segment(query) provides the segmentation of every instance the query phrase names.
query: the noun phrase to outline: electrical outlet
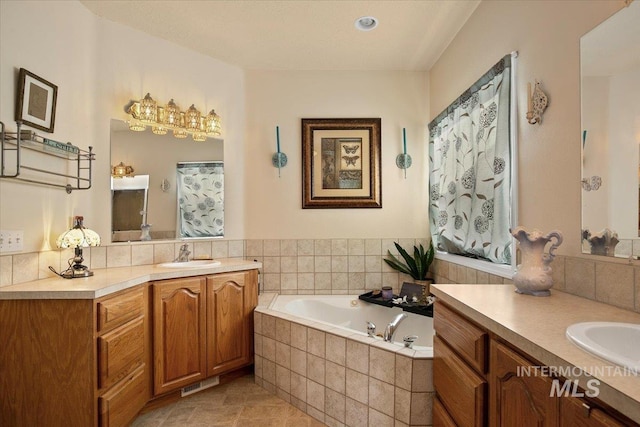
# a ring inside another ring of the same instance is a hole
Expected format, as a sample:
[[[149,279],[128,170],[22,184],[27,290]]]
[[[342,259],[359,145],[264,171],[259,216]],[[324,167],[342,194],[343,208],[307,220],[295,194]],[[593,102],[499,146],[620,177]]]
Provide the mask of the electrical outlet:
[[[23,230],[0,230],[0,253],[11,252],[19,252],[23,250]]]

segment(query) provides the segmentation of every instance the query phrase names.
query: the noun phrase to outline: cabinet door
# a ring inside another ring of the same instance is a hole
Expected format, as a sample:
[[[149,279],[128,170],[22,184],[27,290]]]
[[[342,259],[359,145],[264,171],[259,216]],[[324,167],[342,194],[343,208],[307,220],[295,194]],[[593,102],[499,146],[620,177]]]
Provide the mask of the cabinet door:
[[[592,408],[577,397],[566,396],[561,398],[560,409],[560,427],[617,427],[637,425],[629,420],[622,422],[598,408]]]
[[[253,310],[257,304],[257,271],[251,271],[211,276],[207,278],[207,376],[217,375],[252,363],[253,357]]]
[[[197,277],[153,282],[152,287],[153,291],[154,359],[154,391],[156,395],[180,388],[204,378],[206,365],[205,352],[205,279]]]
[[[558,421],[558,397],[550,397],[552,381],[549,377],[530,375],[518,375],[525,371],[523,367],[536,366],[513,350],[498,342],[491,341],[490,380],[491,395],[490,402],[490,424],[496,426],[556,426]],[[533,367],[530,371],[534,371]]]

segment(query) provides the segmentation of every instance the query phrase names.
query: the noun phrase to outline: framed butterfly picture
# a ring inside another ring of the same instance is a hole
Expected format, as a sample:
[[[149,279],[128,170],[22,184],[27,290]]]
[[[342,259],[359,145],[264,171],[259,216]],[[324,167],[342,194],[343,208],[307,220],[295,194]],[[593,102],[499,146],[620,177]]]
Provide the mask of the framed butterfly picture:
[[[303,209],[314,208],[381,208],[381,118],[330,119],[302,119],[302,148],[303,176],[302,205]]]

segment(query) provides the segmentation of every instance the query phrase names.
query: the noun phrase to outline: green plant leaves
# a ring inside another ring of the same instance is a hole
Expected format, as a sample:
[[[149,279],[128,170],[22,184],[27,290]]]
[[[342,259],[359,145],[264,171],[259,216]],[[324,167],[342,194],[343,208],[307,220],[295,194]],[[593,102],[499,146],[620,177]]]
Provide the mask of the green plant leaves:
[[[425,280],[430,266],[434,260],[435,250],[431,241],[428,250],[425,250],[421,243],[418,247],[414,245],[413,256],[412,256],[397,243],[393,243],[404,261],[403,262],[389,251],[388,252],[388,258],[384,260],[390,267],[405,274],[409,275],[415,280]]]

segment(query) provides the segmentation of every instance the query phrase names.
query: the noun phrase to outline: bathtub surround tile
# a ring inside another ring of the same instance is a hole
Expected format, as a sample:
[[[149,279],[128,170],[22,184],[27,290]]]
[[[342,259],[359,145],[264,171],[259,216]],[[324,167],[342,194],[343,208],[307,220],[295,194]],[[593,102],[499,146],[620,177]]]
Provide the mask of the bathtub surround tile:
[[[279,318],[276,318],[276,340],[285,344],[289,345],[291,342],[291,322],[287,320]]]
[[[276,257],[281,255],[280,244],[280,240],[264,240],[263,245],[263,254],[266,258],[271,256]]]
[[[413,373],[413,367],[412,358],[396,353],[395,356],[395,384],[396,386],[408,391],[411,390],[411,385]]]
[[[258,356],[262,356],[263,354],[263,344],[262,346],[263,340],[263,336],[256,333],[255,335],[254,333],[254,354]]]
[[[264,256],[263,244],[263,240],[246,240],[246,253],[247,257],[251,258],[256,257],[260,257]]]
[[[345,255],[331,255],[331,271],[334,273],[345,273],[349,271],[349,257]]]
[[[363,404],[369,404],[369,377],[365,374],[350,369],[346,369],[346,383],[350,385],[346,389],[346,396]]]
[[[297,256],[297,272],[302,273],[313,273],[314,269],[315,257],[311,255],[312,256]]]
[[[262,289],[267,292],[281,292],[281,274],[263,273],[262,276]]]
[[[630,310],[634,310],[634,270],[633,266],[620,264],[597,262],[595,266],[596,268],[596,300]]]
[[[371,377],[369,383],[369,406],[393,418],[395,409],[394,398],[395,387],[391,384],[389,384]]]
[[[278,389],[284,391],[287,395],[290,393],[291,377],[291,371],[287,368],[276,364],[276,385]]]
[[[314,275],[314,288],[316,294],[330,294],[332,287],[331,279],[332,276],[330,272],[325,273],[319,273],[317,271]]]
[[[298,273],[298,257],[294,256],[280,256],[281,269],[281,273]]]
[[[372,377],[391,384],[394,384],[395,378],[395,353],[372,347],[370,350],[369,375]]]
[[[365,239],[364,244],[364,255],[378,256],[382,255],[382,239]]]
[[[349,239],[348,242],[348,255],[351,256],[363,256],[365,253],[364,239]]]
[[[346,367],[368,376],[369,373],[369,347],[367,344],[353,341],[352,339],[346,342],[346,349],[347,353],[346,358]]]
[[[368,415],[369,409],[367,405],[354,400],[347,397],[345,400],[345,421],[347,426],[352,427],[368,427]]]
[[[339,393],[345,394],[346,386],[346,369],[345,367],[332,362],[328,359],[325,366],[325,384],[327,388],[335,391]]]
[[[307,351],[311,354],[325,359],[325,332],[323,332],[313,328],[309,328],[307,331]]]
[[[307,379],[307,397],[306,399],[307,405],[317,409],[318,410],[323,412],[325,404],[325,388],[324,386],[309,379]]]
[[[342,255],[347,255],[349,254],[348,245],[348,240],[346,239],[332,239],[331,242],[331,253],[333,256]]]
[[[276,342],[275,357],[275,361],[278,365],[282,366],[287,369],[291,369],[291,347],[284,343],[277,341]]]
[[[324,424],[329,427],[345,427],[344,423],[339,421],[325,413],[325,417]]]
[[[332,362],[345,367],[346,359],[346,339],[332,334],[326,334],[326,358]]]
[[[290,392],[291,396],[306,404],[306,386],[307,380],[305,376],[298,374],[294,372],[291,372],[290,377]]]
[[[278,387],[277,386],[276,396],[284,401],[288,403],[290,403],[291,399],[290,394],[285,392],[284,390]],[[259,422],[262,424],[264,421],[262,418]]]
[[[263,336],[262,339],[262,356],[266,359],[275,362],[276,360],[276,342],[274,339]]]
[[[325,361],[324,357],[320,357],[307,353],[307,377],[311,380],[322,385],[325,385]]]
[[[367,272],[373,272],[380,273],[382,270],[382,259],[379,255],[371,256],[373,255],[369,255],[365,256],[365,267],[364,271]]]
[[[310,239],[299,239],[298,241],[297,239],[297,244],[298,256],[310,255],[314,255],[314,249],[315,241]]]
[[[413,359],[412,370],[411,392],[433,392],[433,379],[432,375],[433,369],[433,359]]]
[[[272,256],[265,256],[262,261],[263,265],[263,271],[265,274],[270,273],[281,273],[281,261],[280,257]]]
[[[313,257],[314,261],[314,272],[318,273],[322,272],[327,273],[331,273],[331,263],[332,257],[329,255],[317,255]]]
[[[307,354],[305,351],[295,348],[291,348],[291,357],[290,366],[292,371],[302,376],[306,377],[307,373]]]
[[[291,405],[292,405],[296,408],[305,413],[307,412],[307,406],[305,401],[291,396]],[[305,396],[306,398],[306,393]]]
[[[271,361],[272,360],[263,359],[262,367],[263,373],[262,377],[264,381],[268,382],[275,387],[276,381],[276,366],[275,362]],[[271,393],[275,392],[275,388],[269,391],[273,392]]]
[[[377,427],[394,427],[394,419],[391,417],[375,410],[370,407],[369,410],[369,425]]]
[[[262,335],[262,320],[263,314],[257,311],[254,311],[254,333]]]
[[[314,273],[297,273],[297,288],[300,294],[304,294],[305,293],[310,294],[314,294],[314,280],[315,276]],[[303,292],[307,290],[309,292]]]
[[[284,293],[294,294],[297,292],[285,292],[288,291],[297,291],[297,283],[298,277],[297,273],[282,273],[280,276],[280,290]]]
[[[411,408],[411,392],[403,388],[395,387],[395,419],[400,421],[406,424],[410,424]]]
[[[262,387],[270,393],[275,394],[276,394],[276,388],[275,384],[269,382],[265,379],[263,379]]]
[[[314,255],[318,256],[325,255],[331,255],[331,240],[329,239],[318,239],[314,241]]]
[[[325,404],[325,414],[343,424],[345,420],[345,408],[346,400],[345,395],[337,392],[326,387]]]
[[[263,314],[262,319],[262,334],[266,337],[274,339],[276,338],[276,317],[267,314]]]
[[[292,323],[290,329],[291,327],[291,346],[306,352],[307,348],[307,328],[304,326],[297,323]]]
[[[307,414],[309,415],[318,421],[324,423],[325,420],[325,416],[324,412],[315,408],[309,404],[307,404]]]
[[[256,354],[254,357],[254,374],[256,378],[262,380],[263,376],[263,361],[264,359],[260,356]]]
[[[365,262],[365,257],[361,255],[355,256],[350,256],[352,255],[348,256],[348,272],[351,273],[363,272],[365,271],[365,267],[364,260]]]
[[[351,291],[355,294],[360,294],[364,292],[365,286],[365,273],[348,273],[348,287],[349,291]]]
[[[410,424],[423,426],[426,425],[431,425],[432,419],[433,393],[412,393],[411,400],[411,409]]]
[[[296,256],[298,255],[297,246],[297,242],[298,241],[289,239],[287,240],[280,240],[280,255],[285,256]]]
[[[372,273],[368,272],[370,273],[365,273],[365,289],[370,290],[376,289],[380,289],[383,283],[382,280],[382,273]],[[397,289],[394,289],[394,291],[397,295]]]

